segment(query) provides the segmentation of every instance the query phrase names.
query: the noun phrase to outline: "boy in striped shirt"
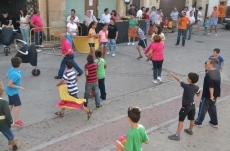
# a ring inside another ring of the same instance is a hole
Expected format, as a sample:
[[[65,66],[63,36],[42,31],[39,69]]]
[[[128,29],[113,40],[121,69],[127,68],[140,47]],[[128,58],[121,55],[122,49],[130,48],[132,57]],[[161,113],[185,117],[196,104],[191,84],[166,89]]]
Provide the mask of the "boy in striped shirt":
[[[76,72],[72,70],[74,63],[72,60],[67,60],[66,63],[66,71],[63,76],[61,82],[57,84],[57,87],[61,85],[66,83],[67,85],[68,91],[70,95],[76,98],[78,98],[77,96],[78,90],[77,81],[78,81]],[[81,109],[82,109],[87,113],[88,117],[88,119],[91,117],[92,111],[88,109],[84,106],[83,107],[83,104]],[[62,108],[60,112],[56,112],[55,114],[60,116],[63,117],[64,115],[65,108]]]

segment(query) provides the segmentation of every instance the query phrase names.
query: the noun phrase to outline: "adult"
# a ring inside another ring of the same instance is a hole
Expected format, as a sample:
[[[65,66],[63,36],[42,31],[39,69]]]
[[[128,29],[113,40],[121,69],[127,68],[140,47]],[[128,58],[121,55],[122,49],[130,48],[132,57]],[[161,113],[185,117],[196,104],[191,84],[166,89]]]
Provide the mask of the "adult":
[[[35,38],[35,45],[42,45],[42,43],[45,39],[46,38],[45,34],[43,30],[43,23],[42,19],[40,15],[40,11],[39,10],[35,10],[33,15],[32,15],[30,23],[32,27],[36,29],[33,29]]]
[[[23,40],[28,44],[30,44],[29,38],[30,34],[29,18],[31,16],[27,15],[27,14],[26,10],[20,10],[20,21],[17,22],[20,24],[20,29],[22,36]]]
[[[201,23],[203,20],[202,16],[202,12],[200,11],[202,11],[202,7],[200,7],[198,8],[197,19],[197,27],[195,33],[195,34],[199,34],[198,33],[200,29],[200,27],[202,23]]]
[[[191,16],[190,15],[190,12],[188,8],[188,6],[185,6],[183,11],[181,13],[185,12],[187,17]]]
[[[135,5],[131,4],[130,7],[130,8],[127,12],[127,16],[134,15],[136,15]]]
[[[149,14],[150,16],[149,12],[149,8],[146,8],[144,15],[144,17],[146,25],[146,35],[149,34],[150,22],[150,18]]]
[[[159,18],[160,22],[160,26],[163,27],[163,20],[164,16],[163,12],[161,8],[159,8],[159,14],[160,14]]]
[[[102,15],[101,22],[105,24],[109,24],[111,16],[109,13],[109,9],[107,7],[106,9],[105,7],[104,12]]]
[[[195,23],[195,19],[193,11],[190,11],[190,16],[188,17],[190,21],[190,24],[187,25],[186,35],[185,39],[186,37],[189,41],[191,38],[193,27],[193,26]],[[188,39],[187,36],[187,32],[188,34]]]
[[[150,17],[150,21],[152,26],[154,26],[157,14],[156,8],[154,5],[151,10]]]
[[[76,18],[74,20],[74,24],[75,22],[78,26],[79,22],[79,19],[77,15],[76,14],[75,9],[71,9],[71,13],[67,18],[67,23],[70,22],[70,18],[72,17]]]
[[[155,24],[153,25],[157,26],[160,25],[160,18],[161,14],[159,9],[156,10],[155,20]]]
[[[208,111],[210,118],[209,124],[216,128],[218,127],[218,122],[216,106],[216,102],[218,97],[220,97],[221,91],[220,85],[221,81],[219,69],[218,71],[217,67],[218,63],[218,59],[216,58],[212,58],[208,60],[206,64],[206,67],[208,71],[205,76],[204,79],[203,86],[203,90],[200,104],[199,109],[199,111],[197,119],[196,118],[195,123],[198,127],[202,127],[202,123],[204,119],[207,112]]]
[[[214,25],[215,32],[215,36],[217,36],[217,25],[218,21],[219,11],[217,10],[217,6],[214,6],[213,9],[213,11],[211,15],[211,21],[210,25],[211,23],[210,32],[209,34],[213,33],[212,32],[213,27]]]
[[[180,41],[180,37],[182,34],[182,46],[185,46],[185,42],[186,34],[187,24],[190,24],[190,21],[188,17],[186,17],[186,13],[184,12],[183,12],[180,17],[178,23],[179,27],[178,28],[178,32],[177,41],[175,45],[179,45]]]
[[[173,22],[172,31],[172,33],[175,32],[175,28],[176,29],[178,25],[178,21],[179,11],[178,13],[176,6],[173,11],[172,11],[170,15]]]
[[[108,45],[108,50],[107,54],[113,53],[112,54],[113,58],[115,56],[116,48],[116,41],[118,37],[118,29],[116,25],[115,24],[115,19],[111,18],[110,20],[110,24],[108,26],[108,42],[107,47]]]
[[[155,35],[153,38],[154,42],[152,43],[150,48],[150,52],[147,59],[152,60],[153,68],[153,83],[156,84],[157,84],[157,79],[160,82],[162,82],[161,75],[162,71],[162,67],[164,59],[164,44],[161,40],[161,37],[159,35]]]
[[[66,61],[71,60],[74,62],[74,69],[78,72],[77,76],[81,76],[83,73],[82,69],[80,69],[80,68],[76,62],[74,60],[74,52],[70,43],[66,38],[66,33],[65,35],[64,33],[60,35],[61,45],[62,55],[63,59],[60,65],[60,70],[59,68],[58,76],[55,76],[55,79],[61,79],[64,73],[66,66]]]
[[[111,19],[112,17],[115,21],[119,20],[119,17],[116,11],[114,10],[112,10],[111,15]]]
[[[156,26],[154,29],[154,34],[153,32],[151,39],[149,40],[153,42],[154,40],[154,36],[156,35],[160,36],[162,42],[166,41],[165,40],[165,36],[163,32],[162,33],[162,29],[160,25]]]
[[[84,17],[84,23],[86,27],[90,27],[89,26],[92,21],[97,22],[98,22],[96,18],[93,14],[92,15],[90,10],[88,10],[87,9],[86,14]]]
[[[78,27],[76,23],[75,22],[74,23],[75,19],[76,18],[72,17],[70,18],[70,22],[68,22],[66,28],[67,26],[67,33],[66,34],[67,38],[71,45],[71,47],[73,43],[72,38],[73,36],[77,36],[78,31]]]
[[[3,11],[1,16],[0,17],[0,27],[13,28],[12,19],[8,14],[8,12],[7,11]],[[14,33],[13,36],[15,47],[15,49],[19,50],[18,49],[18,48],[16,40],[16,33]],[[4,44],[3,48],[6,47]]]
[[[135,45],[136,29],[135,27],[138,22],[138,20],[134,18],[134,14],[133,14],[131,15],[130,16],[129,22],[128,35],[128,39],[129,43],[128,41],[127,45],[131,45],[131,37],[133,41],[132,40],[132,45]]]

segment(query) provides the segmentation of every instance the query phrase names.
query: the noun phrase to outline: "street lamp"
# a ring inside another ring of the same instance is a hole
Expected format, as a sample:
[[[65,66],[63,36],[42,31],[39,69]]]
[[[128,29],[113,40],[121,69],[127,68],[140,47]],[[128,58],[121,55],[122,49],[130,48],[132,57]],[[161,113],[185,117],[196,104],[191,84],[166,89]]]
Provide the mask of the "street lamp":
[[[131,0],[124,0],[125,4],[128,5],[129,5]]]

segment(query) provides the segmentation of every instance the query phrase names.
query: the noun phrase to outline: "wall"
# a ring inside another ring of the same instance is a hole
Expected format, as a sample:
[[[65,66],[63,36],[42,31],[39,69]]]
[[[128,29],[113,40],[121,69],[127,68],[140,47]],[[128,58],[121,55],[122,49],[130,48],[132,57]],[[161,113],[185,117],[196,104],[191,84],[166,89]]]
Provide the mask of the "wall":
[[[98,18],[102,19],[101,18],[103,13],[104,13],[104,9],[107,8],[109,9],[109,12],[112,12],[112,10],[116,10],[117,8],[117,0],[98,0]]]
[[[69,16],[71,12],[71,9],[75,9],[76,13],[79,18],[80,22],[82,22],[84,18],[85,12],[85,0],[62,0],[65,1],[69,1],[65,3],[66,8],[65,9],[65,17]]]

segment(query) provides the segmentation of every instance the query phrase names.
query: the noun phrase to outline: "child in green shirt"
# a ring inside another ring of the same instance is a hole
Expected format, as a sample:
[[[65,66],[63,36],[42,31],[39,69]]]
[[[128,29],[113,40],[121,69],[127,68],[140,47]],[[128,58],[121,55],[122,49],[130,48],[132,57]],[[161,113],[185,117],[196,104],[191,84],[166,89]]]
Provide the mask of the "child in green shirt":
[[[97,73],[98,79],[98,83],[100,91],[100,97],[102,100],[106,100],[106,96],[105,83],[105,72],[106,66],[107,68],[106,62],[102,57],[102,52],[97,50],[95,53],[95,55],[97,59],[95,59],[95,62],[98,63]]]
[[[139,107],[132,106],[134,107],[128,107],[128,121],[129,121],[131,125],[131,129],[128,131],[127,136],[127,142],[125,146],[124,146],[118,141],[115,142],[116,147],[122,151],[142,151],[142,143],[148,144],[149,143],[149,139],[146,133],[145,127],[142,125],[137,123],[140,119],[140,115],[141,111]]]

